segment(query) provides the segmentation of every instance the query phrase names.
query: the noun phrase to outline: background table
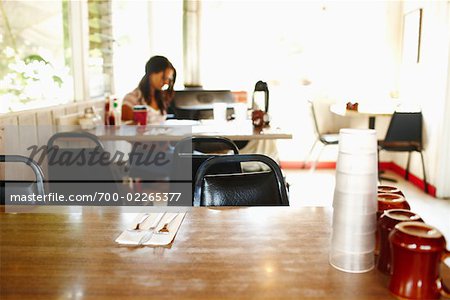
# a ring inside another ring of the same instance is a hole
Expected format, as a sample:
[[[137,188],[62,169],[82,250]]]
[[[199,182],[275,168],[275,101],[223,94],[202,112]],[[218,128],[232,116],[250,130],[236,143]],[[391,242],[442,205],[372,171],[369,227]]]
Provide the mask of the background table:
[[[170,122],[165,125],[149,125],[143,128],[142,127],[126,125],[115,128],[110,126],[106,127],[101,126],[98,128],[89,132],[97,136],[102,140],[113,141],[117,140],[134,142],[157,141],[175,141],[187,136],[221,136],[235,141],[254,140],[287,139],[292,139],[291,133],[276,127],[270,127],[259,129],[255,129],[250,120],[244,122],[230,121],[222,123],[209,120],[185,122],[187,120],[180,120],[177,123],[175,119]]]
[[[374,270],[361,274],[344,273],[333,268],[328,264],[331,210],[324,208],[307,207],[303,208],[242,208],[220,209],[196,208],[187,214],[171,248],[131,247],[119,246],[113,241],[132,221],[135,215],[120,213],[120,208],[84,208],[81,214],[10,214],[0,213],[1,255],[1,299],[23,299],[30,297],[34,299],[93,298],[132,298],[209,299],[213,298],[294,299],[316,298],[327,299],[392,299],[387,287],[387,278]]]
[[[391,116],[395,112],[395,108],[400,104],[396,103],[387,104],[389,103],[372,104],[362,103],[358,105],[358,111],[352,110],[346,110],[346,104],[334,104],[330,106],[330,111],[338,115],[351,117],[352,116],[368,116],[368,129],[375,129],[376,119],[377,116]],[[397,182],[395,179],[382,176],[379,175],[379,180],[384,180],[392,182]],[[380,175],[383,171],[380,171]]]
[[[375,122],[377,116],[391,116],[395,110],[395,106],[391,105],[375,104],[368,104],[360,103],[357,111],[353,110],[346,110],[346,104],[334,104],[330,106],[330,111],[338,115],[343,116],[368,116],[369,121],[368,126],[369,129],[375,129]]]

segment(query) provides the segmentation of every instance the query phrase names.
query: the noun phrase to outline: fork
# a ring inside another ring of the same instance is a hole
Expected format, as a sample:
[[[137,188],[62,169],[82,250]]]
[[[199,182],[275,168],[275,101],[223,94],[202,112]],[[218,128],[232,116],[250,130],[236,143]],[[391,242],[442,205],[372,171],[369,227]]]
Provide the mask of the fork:
[[[144,244],[150,240],[152,238],[153,234],[169,234],[169,230],[168,226],[178,217],[179,213],[176,213],[176,214],[169,218],[165,223],[161,229],[155,232],[156,231],[150,231],[142,237],[138,243],[140,245]],[[156,229],[166,213],[164,213],[162,217],[159,219],[158,223],[154,229]]]
[[[179,214],[177,212],[176,214],[172,216],[172,217],[168,219],[161,229],[158,230],[157,234],[167,234],[169,233],[169,229],[168,226],[177,218]]]
[[[136,228],[130,229],[133,230],[139,230],[140,225],[146,221],[150,215],[148,214],[144,214],[141,218],[137,223],[135,227]]]
[[[132,231],[141,230],[141,228],[140,228],[145,221],[150,217],[150,214],[144,214],[134,228],[131,228],[127,230]],[[165,214],[164,212],[163,214],[157,217],[153,223],[148,229],[149,230],[154,230],[158,226],[160,222],[163,218]]]
[[[139,240],[138,245],[141,245],[147,242],[152,238],[153,234],[158,233],[154,231],[158,226],[159,224],[166,214],[167,213],[163,213],[159,218],[157,218],[150,228],[148,232],[142,236],[143,237]]]
[[[150,231],[148,232],[142,236],[143,237],[139,240],[138,245],[143,245],[141,244],[145,243],[150,240],[154,233],[153,231]]]

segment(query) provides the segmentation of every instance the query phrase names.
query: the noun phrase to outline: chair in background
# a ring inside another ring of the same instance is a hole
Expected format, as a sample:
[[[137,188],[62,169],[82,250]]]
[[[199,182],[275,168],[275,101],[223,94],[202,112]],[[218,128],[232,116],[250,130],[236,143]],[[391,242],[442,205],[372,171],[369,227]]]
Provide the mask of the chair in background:
[[[192,206],[192,200],[194,189],[194,180],[200,165],[210,158],[215,156],[226,155],[231,152],[235,155],[239,153],[237,146],[230,139],[219,137],[189,137],[180,141],[175,145],[172,171],[170,176],[171,182],[171,191],[176,192],[182,192],[179,200],[175,205],[188,206]],[[208,174],[217,174],[238,173],[242,172],[240,163],[232,164],[220,164],[216,165],[208,171]],[[176,203],[169,203],[170,206]],[[189,183],[189,187],[185,185]]]
[[[232,119],[235,112],[233,107],[236,102],[247,101],[247,97],[246,92],[233,92],[229,90],[205,90],[201,88],[187,88],[183,90],[177,90],[175,93],[174,98],[168,109],[169,114],[173,115],[175,119],[187,119],[192,120],[213,119],[214,103],[227,103],[227,118],[228,120]],[[238,147],[240,149],[244,148],[248,143],[248,141],[235,141],[235,143]]]
[[[192,151],[200,152],[206,154],[210,154],[212,153],[217,154],[231,151],[235,154],[239,154],[239,150],[234,142],[227,138],[221,137],[206,136],[204,137],[201,136],[197,137],[189,137],[182,140],[178,142],[175,146],[174,153],[184,153]]]
[[[47,148],[49,152],[47,156],[48,162],[48,170],[49,186],[51,191],[66,194],[77,194],[81,192],[87,193],[104,192],[112,192],[114,193],[119,191],[118,180],[113,171],[113,164],[110,153],[106,152],[102,143],[95,135],[85,132],[60,132],[53,135],[49,140],[47,144]],[[61,146],[57,146],[57,141],[60,141]],[[106,160],[109,162],[99,162]],[[95,147],[91,147],[92,143]]]
[[[425,164],[423,155],[422,130],[423,125],[421,112],[395,112],[392,116],[384,141],[379,141],[379,150],[401,152],[408,152],[408,157],[405,175],[405,179],[409,180],[409,171],[411,156],[411,152],[419,152],[421,156],[423,174],[424,190],[428,194],[428,186],[426,178]]]
[[[289,202],[285,183],[280,169],[277,163],[267,156],[258,154],[250,154],[248,155],[229,155],[213,157],[204,162],[200,167],[195,178],[194,201],[194,206],[288,206]],[[209,170],[218,164],[234,164],[244,162],[260,162],[266,164],[270,169],[270,171],[257,172],[253,173],[242,173],[224,174],[208,175]]]
[[[312,165],[311,170],[315,170],[317,163],[324,148],[329,145],[337,145],[339,140],[339,132],[322,132],[319,128],[316,112],[313,101],[308,101],[309,108],[311,113],[311,116],[313,120],[313,125],[316,138],[307,155],[303,163],[303,168],[305,168],[307,164],[310,160],[312,154],[315,149],[318,142],[320,142],[322,146]]]
[[[197,171],[201,164],[210,158],[220,155],[224,155],[230,152],[234,154],[239,154],[239,151],[236,145],[229,139],[221,137],[189,137],[182,140],[176,144],[174,152],[174,166],[171,178],[173,179],[192,180],[194,185],[194,181]],[[240,162],[235,164],[217,165],[213,168],[209,170],[210,174],[223,174],[241,172]],[[188,174],[186,172],[190,170],[192,171]]]
[[[4,181],[0,181],[0,204],[5,204],[5,199],[9,199],[9,195],[30,195],[32,194],[44,196],[45,192],[44,183],[44,176],[42,170],[38,164],[30,158],[24,156],[18,155],[0,155],[0,163],[23,163],[29,166],[33,170],[35,177],[36,181],[14,181],[5,179]]]
[[[169,112],[174,114],[176,119],[189,119],[193,120],[208,119],[213,119],[213,104],[219,102],[231,104],[234,103],[234,96],[230,90],[213,90],[191,89],[182,90],[176,91],[174,98],[169,108]],[[227,117],[230,118],[233,112],[233,108],[227,108]]]

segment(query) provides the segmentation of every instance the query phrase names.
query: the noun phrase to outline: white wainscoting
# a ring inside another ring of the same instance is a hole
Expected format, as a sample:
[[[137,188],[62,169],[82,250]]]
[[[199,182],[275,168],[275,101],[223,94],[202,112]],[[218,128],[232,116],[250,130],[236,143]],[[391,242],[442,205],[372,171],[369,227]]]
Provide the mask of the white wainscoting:
[[[8,149],[20,149],[20,144],[27,145],[34,144],[45,145],[50,137],[51,134],[49,130],[39,130],[39,126],[46,126],[57,125],[69,115],[73,116],[77,114],[82,114],[85,108],[94,106],[98,114],[103,118],[104,114],[104,99],[73,103],[20,112],[0,114],[0,154],[18,154],[16,153],[7,153]],[[14,167],[14,178],[10,178],[8,173],[8,179],[17,180],[32,180],[34,176],[29,167],[17,163]],[[8,126],[9,130],[13,130],[17,129],[17,138],[8,138],[8,141],[5,141],[5,126]],[[4,180],[5,176],[5,167],[3,163],[0,166],[0,180]],[[71,123],[77,123],[77,118],[70,117]],[[5,147],[5,142],[8,142],[8,147]]]

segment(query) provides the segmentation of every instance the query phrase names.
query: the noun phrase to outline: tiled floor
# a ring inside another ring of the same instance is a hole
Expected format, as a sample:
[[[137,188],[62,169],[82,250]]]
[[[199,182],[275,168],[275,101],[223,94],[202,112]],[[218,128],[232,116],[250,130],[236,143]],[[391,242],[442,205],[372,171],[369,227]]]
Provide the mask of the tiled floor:
[[[305,206],[332,206],[335,181],[335,170],[317,170],[314,172],[307,170],[283,170],[290,185],[290,204],[292,207]],[[412,210],[421,216],[425,222],[438,228],[444,235],[447,241],[447,248],[450,248],[450,199],[446,200],[434,198],[426,194],[418,188],[397,175],[387,171],[386,176],[399,180],[397,183],[383,182],[383,184],[397,186],[402,190]]]

